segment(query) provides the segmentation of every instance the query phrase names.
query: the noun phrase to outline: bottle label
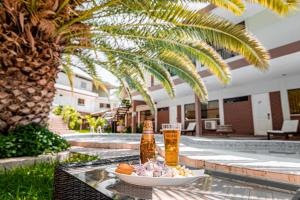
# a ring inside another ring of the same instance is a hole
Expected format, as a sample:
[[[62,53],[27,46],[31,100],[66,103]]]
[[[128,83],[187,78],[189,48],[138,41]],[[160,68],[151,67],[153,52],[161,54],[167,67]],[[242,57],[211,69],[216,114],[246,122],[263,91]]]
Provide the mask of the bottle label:
[[[144,129],[143,134],[153,134],[153,131],[151,130],[145,130]]]

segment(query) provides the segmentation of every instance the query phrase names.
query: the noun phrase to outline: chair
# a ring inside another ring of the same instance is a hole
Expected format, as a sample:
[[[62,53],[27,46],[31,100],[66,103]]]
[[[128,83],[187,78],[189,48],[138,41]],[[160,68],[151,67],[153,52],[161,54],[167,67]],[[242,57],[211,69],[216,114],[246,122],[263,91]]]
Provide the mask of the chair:
[[[98,126],[97,131],[97,133],[102,133],[102,127],[100,126]]]
[[[195,132],[196,124],[196,122],[190,122],[188,125],[187,129],[181,131],[183,135],[187,134],[186,135],[189,133],[191,133],[192,136]]]
[[[283,125],[281,130],[271,130],[267,131],[268,139],[269,140],[270,140],[272,135],[274,136],[275,135],[285,136],[287,140],[289,137],[289,135],[293,135],[297,134],[298,127],[299,121],[297,120],[284,120]]]
[[[228,134],[229,134],[233,133],[233,129],[232,125],[217,125],[217,127],[216,132],[221,134],[222,136],[223,134],[226,135],[228,138]]]

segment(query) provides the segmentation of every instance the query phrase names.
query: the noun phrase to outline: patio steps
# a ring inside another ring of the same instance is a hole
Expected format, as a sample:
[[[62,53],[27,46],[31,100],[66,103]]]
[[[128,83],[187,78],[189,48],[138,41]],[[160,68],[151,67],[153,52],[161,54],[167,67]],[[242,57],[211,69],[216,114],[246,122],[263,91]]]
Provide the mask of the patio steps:
[[[77,133],[74,130],[70,130],[68,127],[68,126],[63,120],[61,116],[51,115],[49,118],[49,123],[48,121],[49,125],[48,126],[49,130],[60,135],[64,134],[68,134]]]

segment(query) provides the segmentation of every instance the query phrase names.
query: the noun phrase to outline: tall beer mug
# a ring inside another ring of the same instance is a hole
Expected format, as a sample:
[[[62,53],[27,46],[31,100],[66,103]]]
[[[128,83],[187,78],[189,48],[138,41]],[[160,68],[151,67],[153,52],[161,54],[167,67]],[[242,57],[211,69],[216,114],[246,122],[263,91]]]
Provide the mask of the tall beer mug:
[[[177,123],[178,124],[162,124],[162,129],[164,137],[165,151],[165,161],[166,165],[171,166],[175,166],[179,164],[179,148],[180,140],[181,128],[181,124]]]

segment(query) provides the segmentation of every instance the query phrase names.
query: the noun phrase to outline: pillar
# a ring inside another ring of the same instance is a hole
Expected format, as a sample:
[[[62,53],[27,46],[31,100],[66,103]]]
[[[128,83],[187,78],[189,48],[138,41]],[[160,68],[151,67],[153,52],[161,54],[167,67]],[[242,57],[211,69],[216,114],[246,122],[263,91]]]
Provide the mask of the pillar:
[[[220,125],[224,125],[225,124],[224,109],[224,103],[223,98],[219,98],[218,100],[219,104],[219,113]]]
[[[147,104],[143,101],[133,100],[132,103],[132,120],[131,125],[132,129],[132,133],[136,133],[136,128],[138,121],[138,114],[136,110],[136,107],[139,105],[143,105]]]
[[[285,89],[281,89],[280,91],[281,101],[282,110],[283,114],[283,119],[286,120],[290,120],[290,111],[288,97],[287,89],[283,88]]]
[[[202,124],[201,108],[201,103],[198,97],[195,94],[195,110],[196,126],[196,136],[198,136],[198,137],[202,135],[203,135]]]

